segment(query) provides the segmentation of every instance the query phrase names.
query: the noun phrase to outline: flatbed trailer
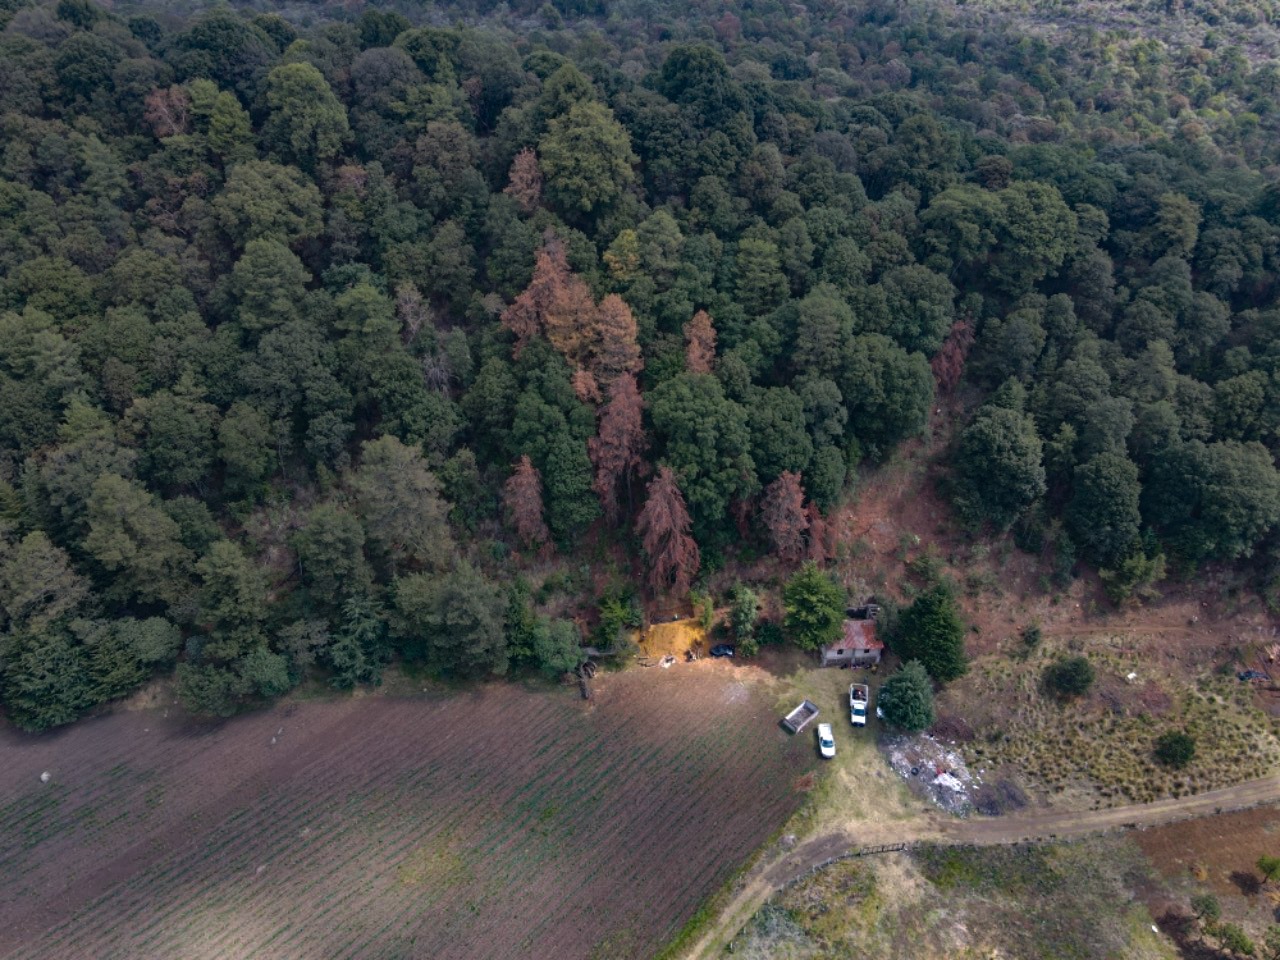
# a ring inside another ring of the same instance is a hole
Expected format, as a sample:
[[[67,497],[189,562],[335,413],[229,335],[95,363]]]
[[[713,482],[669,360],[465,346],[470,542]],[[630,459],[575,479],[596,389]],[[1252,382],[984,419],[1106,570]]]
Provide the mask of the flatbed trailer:
[[[819,711],[816,705],[806,699],[798,706],[787,714],[781,722],[786,729],[793,733],[798,733],[812,720],[818,715]]]

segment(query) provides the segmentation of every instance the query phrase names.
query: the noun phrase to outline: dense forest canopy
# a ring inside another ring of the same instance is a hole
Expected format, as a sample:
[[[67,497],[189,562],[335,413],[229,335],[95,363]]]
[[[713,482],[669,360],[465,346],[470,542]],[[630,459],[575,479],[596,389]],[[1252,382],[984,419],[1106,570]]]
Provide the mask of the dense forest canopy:
[[[30,729],[66,722],[176,664],[178,693],[191,710],[218,715],[283,692],[317,669],[339,687],[375,681],[392,655],[460,674],[572,669],[581,654],[573,614],[590,609],[604,640],[636,617],[637,596],[686,593],[701,574],[749,551],[822,562],[829,546],[825,518],[857,476],[921,431],[940,398],[970,412],[953,448],[948,491],[965,521],[1052,556],[1061,578],[1090,563],[1119,599],[1205,562],[1238,561],[1267,586],[1278,555],[1280,406],[1277,64],[1207,31],[1185,42],[1091,30],[1047,36],[925,3],[599,3],[401,5],[285,5],[278,12],[0,0],[0,698],[11,720]],[[534,589],[521,573],[554,557],[575,557]]]

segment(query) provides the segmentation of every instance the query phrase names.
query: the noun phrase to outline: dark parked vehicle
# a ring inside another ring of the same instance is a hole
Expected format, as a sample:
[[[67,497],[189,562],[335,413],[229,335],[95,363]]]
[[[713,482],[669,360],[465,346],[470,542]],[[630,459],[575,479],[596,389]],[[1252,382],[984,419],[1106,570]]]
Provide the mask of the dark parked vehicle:
[[[735,657],[735,652],[734,647],[728,644],[719,644],[712,647],[710,651],[710,655],[717,658],[728,657]]]

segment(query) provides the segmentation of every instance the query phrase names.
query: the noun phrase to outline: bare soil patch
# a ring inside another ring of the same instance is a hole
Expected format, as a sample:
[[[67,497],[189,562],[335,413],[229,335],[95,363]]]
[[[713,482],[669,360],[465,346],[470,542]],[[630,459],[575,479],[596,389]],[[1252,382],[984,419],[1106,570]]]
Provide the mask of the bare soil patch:
[[[1219,897],[1225,919],[1241,924],[1257,936],[1274,922],[1280,896],[1270,885],[1264,886],[1254,864],[1261,855],[1275,856],[1280,849],[1280,807],[1269,806],[1142,830],[1133,835],[1164,883],[1147,893],[1148,904],[1154,916],[1184,916],[1190,894],[1207,889]]]
[[[815,766],[807,743],[782,734],[754,669],[700,663],[610,676],[597,683],[596,709],[586,710],[571,692],[495,684],[459,692],[286,705],[213,727],[197,727],[159,711],[119,712],[43,738],[0,733],[0,956],[9,960],[311,958],[641,957],[656,951],[743,859],[781,825],[803,800],[796,781]]]

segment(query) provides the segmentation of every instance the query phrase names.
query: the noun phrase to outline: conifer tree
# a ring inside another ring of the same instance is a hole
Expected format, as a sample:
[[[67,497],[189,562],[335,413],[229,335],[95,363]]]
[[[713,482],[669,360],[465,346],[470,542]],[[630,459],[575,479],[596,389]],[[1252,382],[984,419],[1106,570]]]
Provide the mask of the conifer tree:
[[[667,591],[680,596],[687,594],[701,561],[699,548],[690,534],[691,522],[684,499],[672,470],[663,464],[648,487],[646,502],[637,520],[637,532],[641,535],[643,548],[649,559],[649,584],[656,594]]]

